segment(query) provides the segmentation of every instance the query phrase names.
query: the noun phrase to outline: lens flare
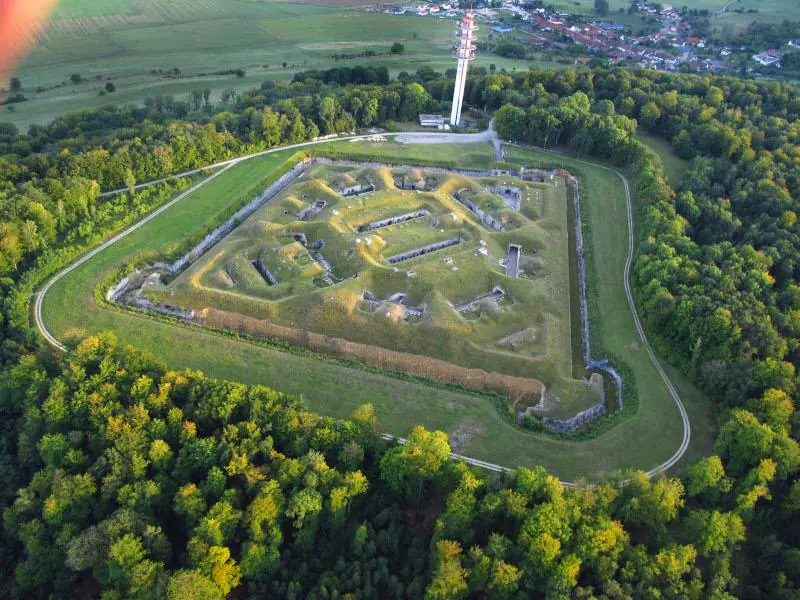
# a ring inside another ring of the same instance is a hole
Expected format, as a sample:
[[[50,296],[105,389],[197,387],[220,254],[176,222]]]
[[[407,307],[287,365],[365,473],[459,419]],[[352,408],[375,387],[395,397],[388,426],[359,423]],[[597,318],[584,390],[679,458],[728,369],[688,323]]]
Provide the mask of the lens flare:
[[[0,79],[5,80],[16,63],[24,54],[26,50],[35,40],[37,33],[45,23],[57,0],[0,0]]]

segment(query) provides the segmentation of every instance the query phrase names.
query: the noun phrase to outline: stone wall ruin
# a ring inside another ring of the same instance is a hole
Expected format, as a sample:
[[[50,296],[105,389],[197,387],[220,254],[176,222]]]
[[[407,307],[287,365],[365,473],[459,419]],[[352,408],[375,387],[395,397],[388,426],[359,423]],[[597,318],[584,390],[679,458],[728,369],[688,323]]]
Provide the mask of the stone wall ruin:
[[[459,202],[466,207],[479,218],[480,222],[484,224],[486,227],[498,232],[504,230],[504,226],[490,214],[482,209],[474,202],[465,196],[461,191],[453,192],[453,197]]]
[[[597,419],[606,413],[606,408],[604,400],[603,400],[568,419],[548,418],[547,417],[542,419],[546,426],[554,430],[562,432],[572,432],[580,427]]]
[[[357,184],[349,186],[343,186],[339,188],[339,192],[341,196],[348,197],[353,197],[369,193],[375,191],[375,187],[371,182],[366,184]]]

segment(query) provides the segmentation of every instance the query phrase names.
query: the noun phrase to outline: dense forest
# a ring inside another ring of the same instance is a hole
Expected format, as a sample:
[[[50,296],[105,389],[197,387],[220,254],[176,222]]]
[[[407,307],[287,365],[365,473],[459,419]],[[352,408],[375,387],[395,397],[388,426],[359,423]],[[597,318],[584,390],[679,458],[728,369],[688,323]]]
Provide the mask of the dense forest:
[[[418,112],[447,110],[453,79],[424,68],[391,84],[380,69],[344,69],[299,74],[291,84],[270,83],[212,105],[201,91],[184,100],[158,96],[137,107],[81,112],[23,133],[0,125],[0,320],[2,440],[3,563],[8,591],[35,596],[218,598],[229,593],[266,597],[784,598],[800,598],[800,491],[796,412],[800,355],[800,93],[794,87],[768,82],[607,68],[491,73],[476,69],[467,86],[468,105],[493,114],[498,131],[504,138],[613,162],[632,173],[639,207],[635,294],[649,334],[662,354],[714,399],[719,426],[713,453],[674,478],[649,482],[642,473],[622,474],[595,488],[566,489],[541,469],[494,478],[449,461],[446,436],[415,429],[407,446],[392,447],[377,438],[375,418],[368,406],[344,422],[306,412],[298,401],[270,390],[208,380],[198,373],[166,373],[158,358],[117,346],[111,335],[88,339],[67,359],[44,352],[27,324],[27,301],[33,288],[72,256],[169,196],[170,186],[106,197],[99,194],[244,153],[337,132],[413,120]],[[637,130],[664,137],[690,165],[676,191],[669,187],[660,159],[637,140]]]
[[[14,593],[35,598],[101,595],[105,598],[222,598],[235,588],[251,597],[312,598],[506,598],[523,597],[692,598],[721,593],[730,585],[730,552],[745,537],[745,521],[752,517],[752,501],[722,508],[715,502],[732,484],[718,459],[694,467],[685,487],[679,479],[648,480],[642,473],[632,473],[630,484],[621,488],[612,483],[570,491],[542,469],[521,469],[504,479],[489,481],[450,459],[446,435],[416,427],[405,446],[390,447],[377,436],[375,416],[370,404],[358,409],[348,421],[310,414],[294,399],[268,389],[206,379],[200,372],[167,372],[155,356],[118,345],[110,334],[83,340],[69,360],[27,357],[7,373],[2,406],[5,439],[13,440],[13,481],[3,481],[5,561],[14,562]],[[736,494],[750,497],[756,481],[736,482]],[[685,512],[686,494],[697,508]]]

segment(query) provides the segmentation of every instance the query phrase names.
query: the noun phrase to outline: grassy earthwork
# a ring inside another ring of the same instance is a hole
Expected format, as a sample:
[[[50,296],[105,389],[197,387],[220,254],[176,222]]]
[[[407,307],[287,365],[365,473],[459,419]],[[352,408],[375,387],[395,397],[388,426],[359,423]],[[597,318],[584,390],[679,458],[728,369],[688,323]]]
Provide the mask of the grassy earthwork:
[[[169,285],[148,286],[148,294],[156,300],[189,309],[216,308],[367,345],[420,356],[428,356],[455,365],[543,381],[549,389],[566,391],[548,396],[548,409],[537,414],[569,417],[597,402],[599,395],[583,384],[570,385],[573,371],[567,221],[567,197],[563,178],[534,183],[509,177],[480,178],[407,168],[333,166],[318,165],[296,180]],[[450,240],[462,240],[458,245],[392,265],[387,257]],[[503,224],[503,231],[494,231],[455,198],[455,193],[470,199]],[[520,277],[509,277],[499,263],[506,258],[510,243],[521,246]],[[402,215],[418,215],[408,220],[364,232],[358,227]],[[357,184],[373,185],[375,190],[348,198],[336,191]],[[538,402],[539,396],[515,398],[515,411]],[[420,185],[422,190],[401,189],[403,185]],[[318,202],[319,212],[309,213]],[[511,207],[519,201],[520,212]]]
[[[377,10],[374,2],[358,0],[307,0],[302,2],[227,0],[61,0],[45,26],[30,35],[33,43],[12,74],[20,78],[27,101],[13,105],[13,112],[3,111],[0,119],[24,128],[31,124],[44,124],[66,112],[114,104],[141,103],[145,98],[164,94],[185,99],[191,90],[210,89],[213,102],[219,99],[222,90],[257,87],[266,80],[287,80],[298,70],[336,66],[386,65],[392,76],[427,65],[441,72],[454,66],[451,54],[454,19],[384,14]],[[796,0],[739,0],[730,9],[756,9],[758,13],[716,13],[725,0],[701,0],[689,6],[712,11],[711,26],[715,30],[733,34],[752,21],[774,22],[799,19]],[[537,60],[516,60],[479,53],[474,65],[521,71],[532,66],[560,68],[572,61],[554,62],[544,54]],[[637,29],[657,27],[636,15],[627,15],[628,0],[611,0],[609,17]],[[592,14],[594,0],[554,0],[553,6],[570,12]],[[399,57],[386,54],[393,42],[403,43],[407,52]],[[356,55],[364,51],[374,51],[378,56],[335,60],[334,54]],[[107,81],[113,81],[117,91],[100,96]],[[80,74],[83,80],[75,85],[70,80],[72,74]],[[244,78],[232,74],[235,69],[244,69]],[[515,39],[522,35],[518,28],[508,38]],[[177,77],[172,71],[176,67],[181,71]],[[485,26],[478,37],[487,35]]]
[[[488,397],[439,388],[362,369],[346,367],[337,361],[310,357],[219,335],[190,326],[177,326],[136,314],[100,307],[93,298],[97,283],[133,257],[147,251],[157,254],[178,246],[212,224],[234,202],[260,192],[271,178],[277,177],[289,151],[241,162],[59,281],[46,296],[43,309],[48,328],[61,340],[110,329],[123,341],[149,349],[166,358],[170,367],[200,369],[210,376],[263,384],[302,396],[312,410],[344,417],[362,402],[374,403],[384,431],[401,435],[417,424],[446,431],[456,442],[454,449],[470,456],[510,466],[542,464],[565,479],[593,478],[605,471],[628,465],[647,469],[667,459],[680,444],[681,428],[677,411],[664,386],[640,348],[622,290],[622,271],[626,252],[625,203],[621,180],[607,170],[544,153],[510,149],[510,161],[550,165],[562,162],[583,177],[584,219],[591,231],[593,247],[590,275],[597,280],[598,324],[603,349],[622,360],[635,372],[640,399],[637,412],[597,438],[584,441],[568,441],[526,432],[505,421]],[[405,160],[462,156],[459,167],[476,169],[494,160],[491,144],[475,144],[464,149],[457,146],[407,146],[388,143],[339,143],[329,145],[337,150],[390,158],[396,148]],[[692,460],[708,450],[710,435],[705,403],[699,393],[671,371],[692,417],[693,435],[687,458]]]

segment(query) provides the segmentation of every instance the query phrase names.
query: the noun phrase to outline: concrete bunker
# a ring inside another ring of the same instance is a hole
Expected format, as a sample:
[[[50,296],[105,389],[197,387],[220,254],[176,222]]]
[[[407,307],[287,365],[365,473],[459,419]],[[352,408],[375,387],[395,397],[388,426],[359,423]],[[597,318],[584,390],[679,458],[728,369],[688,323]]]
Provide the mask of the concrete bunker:
[[[410,191],[431,191],[439,185],[440,179],[433,175],[415,169],[408,172],[393,172],[393,183],[398,189]]]
[[[435,252],[464,243],[464,239],[460,237],[456,237],[439,242],[421,247],[398,254],[388,257],[387,260],[390,264],[395,264],[401,262],[420,256]]]
[[[503,231],[504,227],[502,223],[489,213],[480,208],[477,204],[465,195],[465,190],[461,189],[453,193],[453,197],[460,203],[466,207],[479,218],[480,222],[488,228],[497,231]]]
[[[519,265],[521,254],[521,246],[517,244],[509,244],[508,249],[508,256],[506,260],[506,274],[511,277],[519,277]]]
[[[327,205],[327,201],[323,200],[315,200],[313,203],[301,211],[295,214],[299,221],[306,221],[311,219],[321,212]]]
[[[421,306],[415,306],[404,304],[408,294],[402,292],[398,292],[391,295],[385,299],[376,298],[370,291],[364,290],[362,294],[362,301],[373,311],[381,310],[382,306],[387,304],[402,307],[405,319],[413,318],[416,319],[421,318],[424,314],[425,308]]]
[[[420,210],[384,219],[361,224],[357,226],[357,231],[361,233],[370,231],[397,224],[411,220],[429,216],[430,212],[425,209]]]
[[[507,206],[518,212],[521,211],[522,198],[523,196],[522,191],[517,187],[505,185],[496,185],[492,186],[488,186],[487,189],[490,193],[494,194],[500,197]]]
[[[360,183],[349,185],[340,185],[338,190],[341,195],[345,197],[354,197],[370,193],[376,190],[375,185],[371,183]]]
[[[457,305],[453,305],[453,308],[460,314],[477,307],[480,302],[488,300],[498,302],[505,296],[505,291],[497,285],[492,290],[476,297],[466,302]]]
[[[269,270],[260,258],[250,261],[250,263],[269,286],[277,285],[278,281],[276,277]]]

